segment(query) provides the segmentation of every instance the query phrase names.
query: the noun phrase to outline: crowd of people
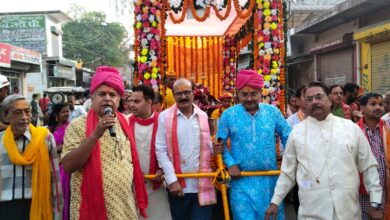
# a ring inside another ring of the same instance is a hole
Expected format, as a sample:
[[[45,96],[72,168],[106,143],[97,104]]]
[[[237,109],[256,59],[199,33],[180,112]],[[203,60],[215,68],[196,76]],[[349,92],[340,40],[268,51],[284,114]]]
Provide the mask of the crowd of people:
[[[209,173],[215,169],[215,155],[221,153],[229,176],[229,202],[233,220],[268,219],[286,219],[283,202],[288,194],[292,193],[298,219],[390,219],[390,155],[390,93],[383,95],[370,92],[364,93],[360,87],[353,83],[329,86],[316,81],[300,87],[289,100],[286,117],[275,106],[262,103],[263,76],[252,70],[240,70],[236,82],[237,96],[225,91],[218,99],[212,96],[207,87],[176,76],[172,71],[167,73],[167,89],[163,95],[145,85],[135,86],[131,92],[125,90],[122,78],[115,68],[103,66],[97,68],[91,80],[90,98],[81,103],[73,96],[67,97],[67,102],[54,104],[45,93],[41,99],[35,94],[29,102],[25,96],[9,93],[9,83],[6,77],[0,76],[0,180],[0,219],[109,219],[216,220],[223,219],[220,197],[211,178],[177,178],[180,173]],[[279,157],[282,157],[280,176],[242,176],[243,171],[277,170]],[[144,174],[151,174],[154,178],[145,178]]]

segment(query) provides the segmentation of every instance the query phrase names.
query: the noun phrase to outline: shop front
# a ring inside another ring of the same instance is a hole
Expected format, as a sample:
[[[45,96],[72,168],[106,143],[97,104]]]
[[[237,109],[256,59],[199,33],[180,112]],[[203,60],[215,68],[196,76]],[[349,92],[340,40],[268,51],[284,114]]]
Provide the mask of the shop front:
[[[367,91],[377,92],[383,94],[390,91],[390,21],[386,21],[381,23],[363,28],[355,32],[354,39],[360,43],[361,81],[363,88]]]
[[[35,72],[38,74],[41,72],[41,53],[18,47],[8,44],[0,43],[0,74],[6,76],[10,82],[10,86],[11,90],[23,95],[27,94],[28,89],[26,79],[26,73]]]

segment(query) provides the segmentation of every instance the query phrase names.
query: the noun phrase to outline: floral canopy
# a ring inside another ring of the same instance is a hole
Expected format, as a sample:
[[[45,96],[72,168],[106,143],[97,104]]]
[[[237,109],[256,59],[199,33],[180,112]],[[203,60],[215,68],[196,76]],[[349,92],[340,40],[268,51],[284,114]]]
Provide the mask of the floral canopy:
[[[156,89],[164,90],[165,75],[166,71],[173,71],[180,77],[185,77],[197,83],[201,83],[210,88],[210,93],[217,97],[224,91],[236,93],[235,81],[237,74],[237,61],[241,48],[248,47],[252,52],[250,66],[265,77],[265,86],[263,90],[263,101],[279,106],[283,114],[285,109],[284,87],[285,77],[285,5],[282,0],[147,0],[137,0],[135,4],[135,24],[134,28],[136,37],[135,43],[136,65],[135,83],[141,83],[149,85]]]

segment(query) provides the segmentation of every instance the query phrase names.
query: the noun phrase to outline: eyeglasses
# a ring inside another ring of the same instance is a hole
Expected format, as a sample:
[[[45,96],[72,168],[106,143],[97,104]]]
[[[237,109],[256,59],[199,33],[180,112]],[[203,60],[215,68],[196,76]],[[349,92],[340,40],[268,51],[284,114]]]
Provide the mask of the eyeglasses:
[[[324,101],[326,97],[326,96],[322,94],[320,94],[313,96],[309,96],[305,97],[305,102],[310,103],[314,101],[314,100],[319,101]]]
[[[343,95],[343,92],[333,92],[332,95]]]
[[[182,97],[184,95],[186,97],[188,97],[191,93],[192,95],[192,91],[190,90],[184,90],[186,91],[176,92],[175,91],[174,96],[178,97]]]

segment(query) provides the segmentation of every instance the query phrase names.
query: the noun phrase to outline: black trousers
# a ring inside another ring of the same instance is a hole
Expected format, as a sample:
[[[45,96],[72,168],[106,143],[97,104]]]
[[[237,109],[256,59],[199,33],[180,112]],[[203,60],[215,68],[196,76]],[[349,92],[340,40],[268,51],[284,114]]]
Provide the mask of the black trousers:
[[[211,220],[212,213],[214,205],[200,206],[199,204],[198,197],[197,193],[186,193],[184,197],[179,197],[173,196],[169,194],[168,196],[170,207],[172,218],[174,220]]]
[[[20,200],[16,200],[0,202],[0,219],[3,220],[29,220],[30,216],[31,199],[18,199]]]

